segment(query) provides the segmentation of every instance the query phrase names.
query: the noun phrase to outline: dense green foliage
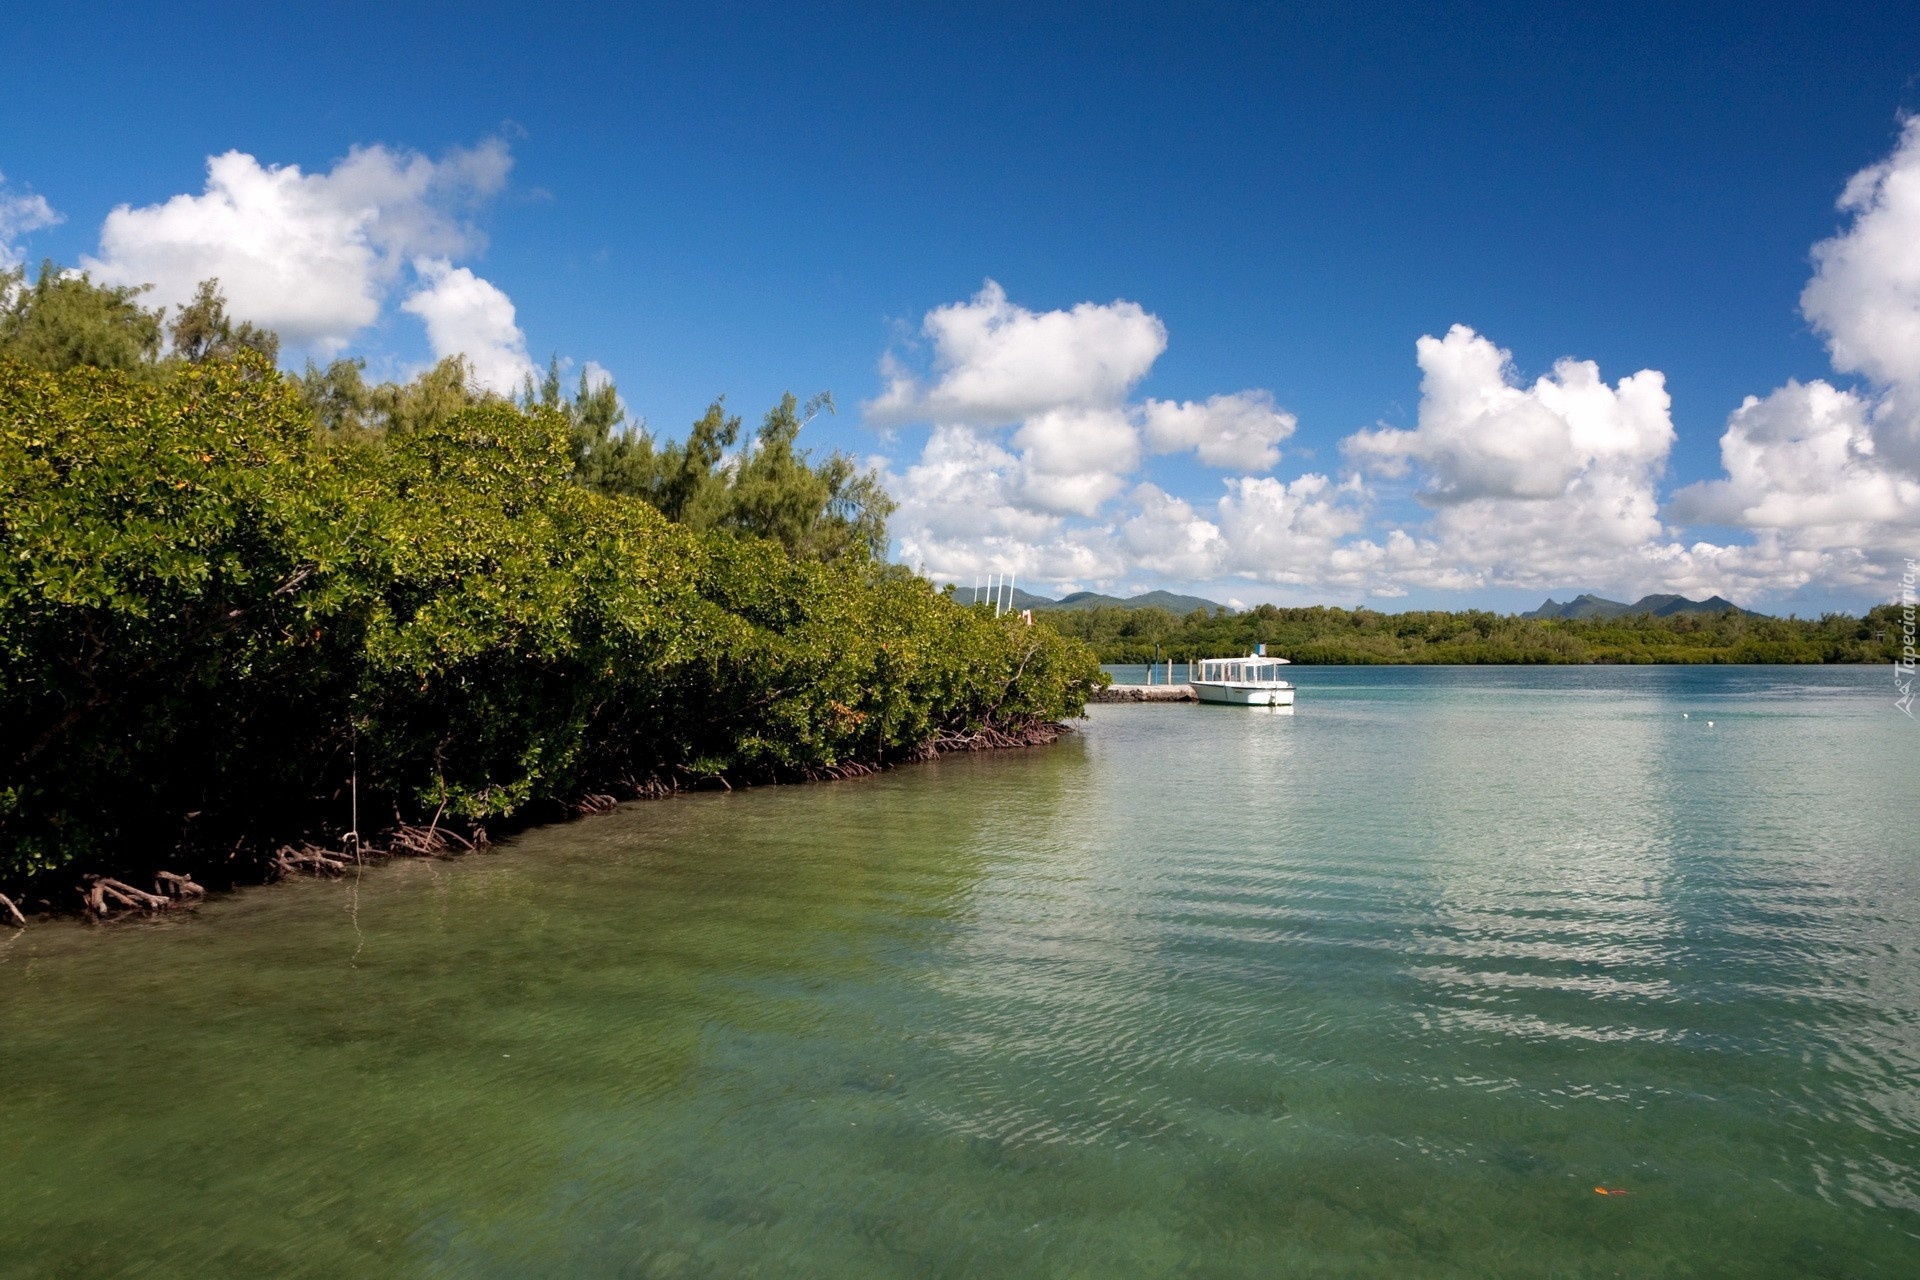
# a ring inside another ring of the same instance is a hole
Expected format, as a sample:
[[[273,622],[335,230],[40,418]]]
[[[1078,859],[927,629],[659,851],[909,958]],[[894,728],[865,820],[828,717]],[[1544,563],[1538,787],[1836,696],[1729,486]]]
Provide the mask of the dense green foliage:
[[[538,814],[582,793],[722,779],[780,779],[917,756],[943,735],[1019,732],[1077,713],[1094,670],[1091,653],[1051,632],[957,605],[923,581],[849,549],[828,562],[737,531],[670,522],[649,503],[577,483],[576,421],[557,407],[481,399],[420,414],[401,432],[318,426],[306,392],[242,342],[236,360],[181,361],[163,378],[84,365],[46,373],[0,356],[0,887],[91,869],[130,873],[166,864],[242,876],[271,840],[345,830],[356,769],[363,825],[439,812],[477,822]]]
[[[33,282],[28,284],[23,268],[0,272],[0,355],[35,369],[54,372],[84,366],[151,374],[159,369],[163,331],[163,316],[138,305],[139,289],[96,286],[83,274],[70,275],[45,262]]]
[[[275,360],[280,340],[273,332],[230,318],[216,278],[203,281],[192,300],[168,323],[163,309],[147,310],[137,301],[144,289],[95,285],[86,273],[63,272],[47,261],[30,284],[22,268],[0,272],[0,355],[35,369],[54,373],[78,367],[113,369],[151,379],[168,376],[182,365],[232,358],[244,350]],[[171,338],[171,353],[162,350],[162,336]]]
[[[818,560],[883,558],[887,544],[886,521],[894,506],[874,475],[837,450],[816,464],[795,442],[809,417],[833,403],[824,393],[808,403],[804,416],[790,393],[768,413],[756,434],[742,444],[741,421],[716,400],[682,441],[660,440],[641,423],[628,423],[615,385],[582,375],[572,396],[565,393],[557,362],[539,383],[529,382],[518,401],[522,411],[551,413],[566,424],[573,480],[598,492],[642,499],[673,521],[702,530],[726,530],[775,540],[793,553]],[[396,438],[441,424],[458,411],[503,400],[472,388],[464,363],[452,357],[408,383],[367,384],[359,361],[341,359],[324,368],[309,366],[299,386],[322,428],[335,435],[369,439]]]
[[[593,490],[643,499],[676,523],[775,539],[792,553],[819,560],[884,558],[893,503],[874,474],[838,450],[817,461],[796,442],[808,419],[833,402],[824,392],[801,409],[792,395],[781,398],[751,438],[741,441],[741,422],[717,399],[682,441],[659,438],[642,422],[628,422],[615,385],[583,374],[573,395],[565,393],[557,360],[541,381],[528,380],[517,402],[522,411],[546,410],[566,420],[573,480]],[[278,334],[230,317],[217,280],[206,280],[170,320],[164,310],[143,308],[140,289],[97,285],[86,275],[45,263],[30,283],[23,269],[0,271],[0,356],[49,373],[84,367],[117,370],[149,382],[167,379],[185,367],[256,352],[271,364],[280,352]],[[477,387],[465,361],[456,355],[404,382],[369,383],[359,359],[308,367],[294,386],[326,436],[372,443],[443,426],[455,413],[507,400]]]
[[[1813,620],[1767,618],[1735,612],[1581,620],[1534,620],[1482,611],[1387,613],[1326,607],[1288,608],[1265,605],[1237,614],[1195,611],[1181,618],[1157,609],[1048,610],[1034,614],[1037,620],[1064,635],[1091,643],[1103,663],[1129,663],[1248,653],[1257,642],[1295,662],[1322,664],[1431,663],[1802,663],[1891,661],[1898,649],[1897,609],[1885,605],[1860,618],[1836,614]]]

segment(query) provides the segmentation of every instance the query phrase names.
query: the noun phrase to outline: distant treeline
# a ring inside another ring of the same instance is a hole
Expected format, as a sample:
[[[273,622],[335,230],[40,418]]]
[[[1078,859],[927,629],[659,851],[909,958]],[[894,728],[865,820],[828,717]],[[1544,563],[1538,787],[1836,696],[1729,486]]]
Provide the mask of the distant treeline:
[[[162,319],[121,291],[46,271],[36,281],[0,274],[0,894],[71,907],[91,874],[94,903],[138,902],[187,874],[209,884],[256,878],[290,865],[329,866],[351,824],[428,846],[450,827],[468,833],[671,787],[841,775],[946,749],[1047,739],[1051,723],[1078,713],[1096,673],[1092,652],[1052,631],[958,604],[873,552],[884,543],[885,499],[844,459],[816,463],[792,446],[802,420],[788,397],[746,447],[733,451],[739,422],[716,411],[682,444],[622,430],[609,387],[562,397],[555,377],[515,401],[475,390],[453,361],[406,385],[364,386],[353,365],[287,378],[270,363],[274,337],[228,321],[213,287],[172,322],[172,351],[161,347]]]
[[[1777,619],[1732,611],[1716,614],[1686,613],[1665,617],[1642,614],[1609,619],[1529,619],[1483,611],[1389,613],[1328,607],[1286,608],[1263,605],[1241,613],[1194,611],[1182,617],[1155,608],[1036,612],[1036,622],[1091,645],[1103,663],[1131,663],[1248,653],[1256,643],[1266,643],[1271,654],[1310,664],[1730,663],[1855,663],[1893,660],[1899,648],[1899,609],[1888,604],[1859,617],[1833,613],[1817,619]]]

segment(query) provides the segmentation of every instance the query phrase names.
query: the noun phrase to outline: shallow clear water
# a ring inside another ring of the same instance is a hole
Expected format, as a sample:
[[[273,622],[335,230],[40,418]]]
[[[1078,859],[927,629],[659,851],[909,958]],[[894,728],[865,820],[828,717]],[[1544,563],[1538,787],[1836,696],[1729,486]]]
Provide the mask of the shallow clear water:
[[[1055,748],[940,761],[857,782],[684,797],[529,834],[492,854],[244,892],[181,920],[133,927],[39,926],[0,943],[0,1267],[7,1275],[624,1276],[1913,1276],[1920,1265],[1920,727],[1897,712],[1885,669],[1297,669],[1298,714],[1172,705],[1097,706],[1083,734]]]

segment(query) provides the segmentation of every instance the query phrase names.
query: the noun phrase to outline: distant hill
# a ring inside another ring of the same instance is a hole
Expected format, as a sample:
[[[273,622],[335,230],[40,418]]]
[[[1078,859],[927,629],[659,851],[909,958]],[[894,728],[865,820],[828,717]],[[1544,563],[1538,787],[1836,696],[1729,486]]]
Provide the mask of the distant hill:
[[[1564,604],[1548,598],[1541,607],[1519,616],[1530,619],[1604,619],[1643,614],[1665,617],[1683,613],[1721,614],[1729,610],[1752,616],[1761,616],[1739,607],[1717,595],[1699,602],[1675,594],[1650,594],[1631,604],[1609,600],[1587,592]]]
[[[1017,611],[1027,609],[1043,609],[1057,607],[1057,602],[1047,597],[1038,596],[1016,587],[1011,593],[1013,609]],[[964,605],[978,601],[992,603],[995,594],[987,588],[955,587],[954,599]],[[1005,601],[1008,594],[1003,592],[1000,597]]]
[[[1158,608],[1182,617],[1196,609],[1204,609],[1211,613],[1223,610],[1230,613],[1235,611],[1207,599],[1158,590],[1124,598],[1087,591],[1073,593],[1057,600],[1031,594],[1017,588],[1012,592],[1015,610],[1089,610],[1102,607],[1129,608]],[[977,598],[991,603],[992,593],[984,588],[956,587],[954,596],[960,603],[972,603]]]
[[[1092,592],[1079,592],[1068,595],[1047,607],[1063,609],[1090,609],[1100,607],[1141,608],[1158,608],[1182,617],[1196,609],[1205,609],[1210,613],[1224,609],[1231,613],[1235,611],[1213,601],[1198,597],[1178,594],[1162,590],[1156,590],[1124,599]]]
[[[1686,613],[1721,614],[1729,610],[1752,617],[1765,616],[1740,608],[1717,594],[1699,602],[1674,594],[1649,594],[1630,604],[1584,593],[1563,604],[1549,598],[1538,609],[1518,615],[1526,619],[1608,619],[1646,614],[1663,617]],[[1013,610],[1058,611],[1085,611],[1101,608],[1139,609],[1158,608],[1181,618],[1196,610],[1233,615],[1237,611],[1205,598],[1157,590],[1125,598],[1089,591],[1074,592],[1057,600],[1016,588],[1012,593]],[[986,588],[956,587],[953,597],[961,603],[971,603],[977,598],[991,603],[992,595]]]

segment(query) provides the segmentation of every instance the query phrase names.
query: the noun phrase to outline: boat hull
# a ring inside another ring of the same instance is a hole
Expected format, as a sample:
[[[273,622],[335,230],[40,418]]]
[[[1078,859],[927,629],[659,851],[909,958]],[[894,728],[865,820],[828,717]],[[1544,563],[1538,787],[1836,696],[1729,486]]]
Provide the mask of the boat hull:
[[[1245,706],[1293,706],[1295,690],[1289,685],[1278,686],[1204,682],[1190,682],[1197,698],[1202,703]]]

